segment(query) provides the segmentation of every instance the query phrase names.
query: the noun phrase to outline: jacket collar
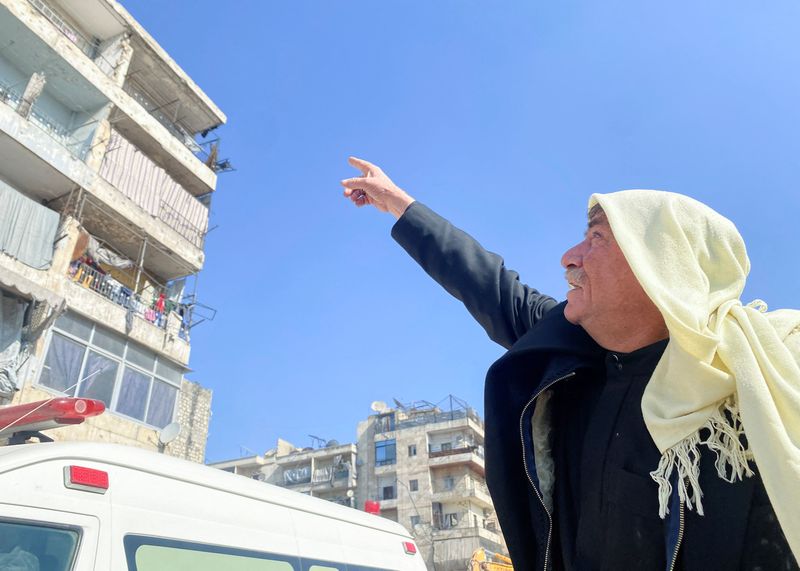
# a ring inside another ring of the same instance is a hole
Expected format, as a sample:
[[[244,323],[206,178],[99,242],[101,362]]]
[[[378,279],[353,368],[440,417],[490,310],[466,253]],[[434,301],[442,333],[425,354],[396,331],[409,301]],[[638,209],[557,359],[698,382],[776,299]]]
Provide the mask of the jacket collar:
[[[562,302],[551,310],[533,327],[521,337],[517,341],[502,358],[511,358],[531,351],[542,352],[564,353],[591,361],[604,356],[605,350],[596,343],[586,332],[582,327],[570,323],[564,316],[564,308],[567,302]]]

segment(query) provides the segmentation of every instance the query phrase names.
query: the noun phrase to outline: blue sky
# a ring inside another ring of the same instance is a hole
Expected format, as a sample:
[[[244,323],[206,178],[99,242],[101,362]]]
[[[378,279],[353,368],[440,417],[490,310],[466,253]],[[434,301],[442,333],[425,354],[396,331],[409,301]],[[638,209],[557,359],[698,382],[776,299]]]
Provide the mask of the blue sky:
[[[228,115],[221,155],[231,159],[238,171],[220,175],[206,248],[207,263],[199,279],[200,300],[218,310],[217,319],[193,329],[191,378],[215,391],[206,460],[217,461],[271,448],[279,435],[299,446],[312,445],[308,435],[353,442],[356,426],[374,400],[437,401],[453,392],[481,411],[485,369],[503,352],[476,326],[461,305],[430,280],[390,238],[391,216],[353,207],[342,196],[338,181],[356,173],[345,162],[351,153],[379,164],[400,186],[503,255],[526,282],[560,299],[566,293],[559,258],[583,233],[588,194],[631,188],[657,188],[692,195],[734,220],[748,244],[752,270],[744,301],[760,297],[773,308],[798,306],[797,222],[800,203],[800,41],[797,37],[800,5],[789,0],[765,4],[730,0],[654,2],[635,0],[532,2],[456,0],[357,1],[187,0],[122,0],[125,6]]]

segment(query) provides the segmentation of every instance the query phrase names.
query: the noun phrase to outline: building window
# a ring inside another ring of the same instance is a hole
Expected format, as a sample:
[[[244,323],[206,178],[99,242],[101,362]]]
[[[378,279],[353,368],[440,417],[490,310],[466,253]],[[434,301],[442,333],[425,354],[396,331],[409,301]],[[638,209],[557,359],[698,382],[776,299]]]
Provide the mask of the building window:
[[[178,393],[183,376],[183,369],[119,335],[73,314],[68,313],[61,316],[55,323],[38,384],[68,395],[102,400],[108,409],[158,428],[162,428],[173,421]]]
[[[455,486],[455,480],[453,477],[447,476],[449,477],[445,477],[443,481],[444,489],[450,491],[448,490],[453,490]]]
[[[444,516],[444,528],[455,528],[458,524],[458,513],[445,513]]]
[[[409,481],[409,489],[411,492],[415,492],[419,489],[418,485],[418,481],[417,479],[413,479]]]
[[[408,457],[412,457],[417,455],[417,449],[416,444],[410,444],[408,447]]]
[[[376,466],[380,466],[394,464],[396,463],[396,443],[395,439],[389,439],[376,442],[375,445],[375,462]]]
[[[395,417],[393,412],[389,414],[381,415],[376,418],[376,432],[380,433],[387,432],[395,430]]]
[[[395,499],[395,490],[394,486],[385,486],[382,488],[381,499],[384,500],[388,500]]]
[[[448,451],[452,450],[452,443],[448,442],[444,443],[442,443],[440,449],[442,451]]]
[[[420,525],[420,516],[418,515],[414,515],[410,516],[410,524],[412,529],[419,525]]]

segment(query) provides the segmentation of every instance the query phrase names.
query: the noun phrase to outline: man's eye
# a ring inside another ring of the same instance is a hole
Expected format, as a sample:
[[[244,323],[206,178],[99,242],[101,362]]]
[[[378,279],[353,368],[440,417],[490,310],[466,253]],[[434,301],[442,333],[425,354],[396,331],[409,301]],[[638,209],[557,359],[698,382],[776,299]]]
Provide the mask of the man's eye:
[[[603,238],[603,236],[600,232],[596,231],[593,231],[591,235],[592,235],[592,238]]]

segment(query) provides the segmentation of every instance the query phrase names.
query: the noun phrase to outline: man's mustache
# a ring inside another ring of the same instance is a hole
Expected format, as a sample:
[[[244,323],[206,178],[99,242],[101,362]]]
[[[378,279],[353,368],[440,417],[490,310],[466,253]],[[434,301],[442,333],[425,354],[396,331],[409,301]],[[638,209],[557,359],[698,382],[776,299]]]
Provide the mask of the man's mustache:
[[[582,268],[570,268],[565,271],[565,278],[568,283],[572,286],[580,287],[584,284],[585,278],[585,273]]]

